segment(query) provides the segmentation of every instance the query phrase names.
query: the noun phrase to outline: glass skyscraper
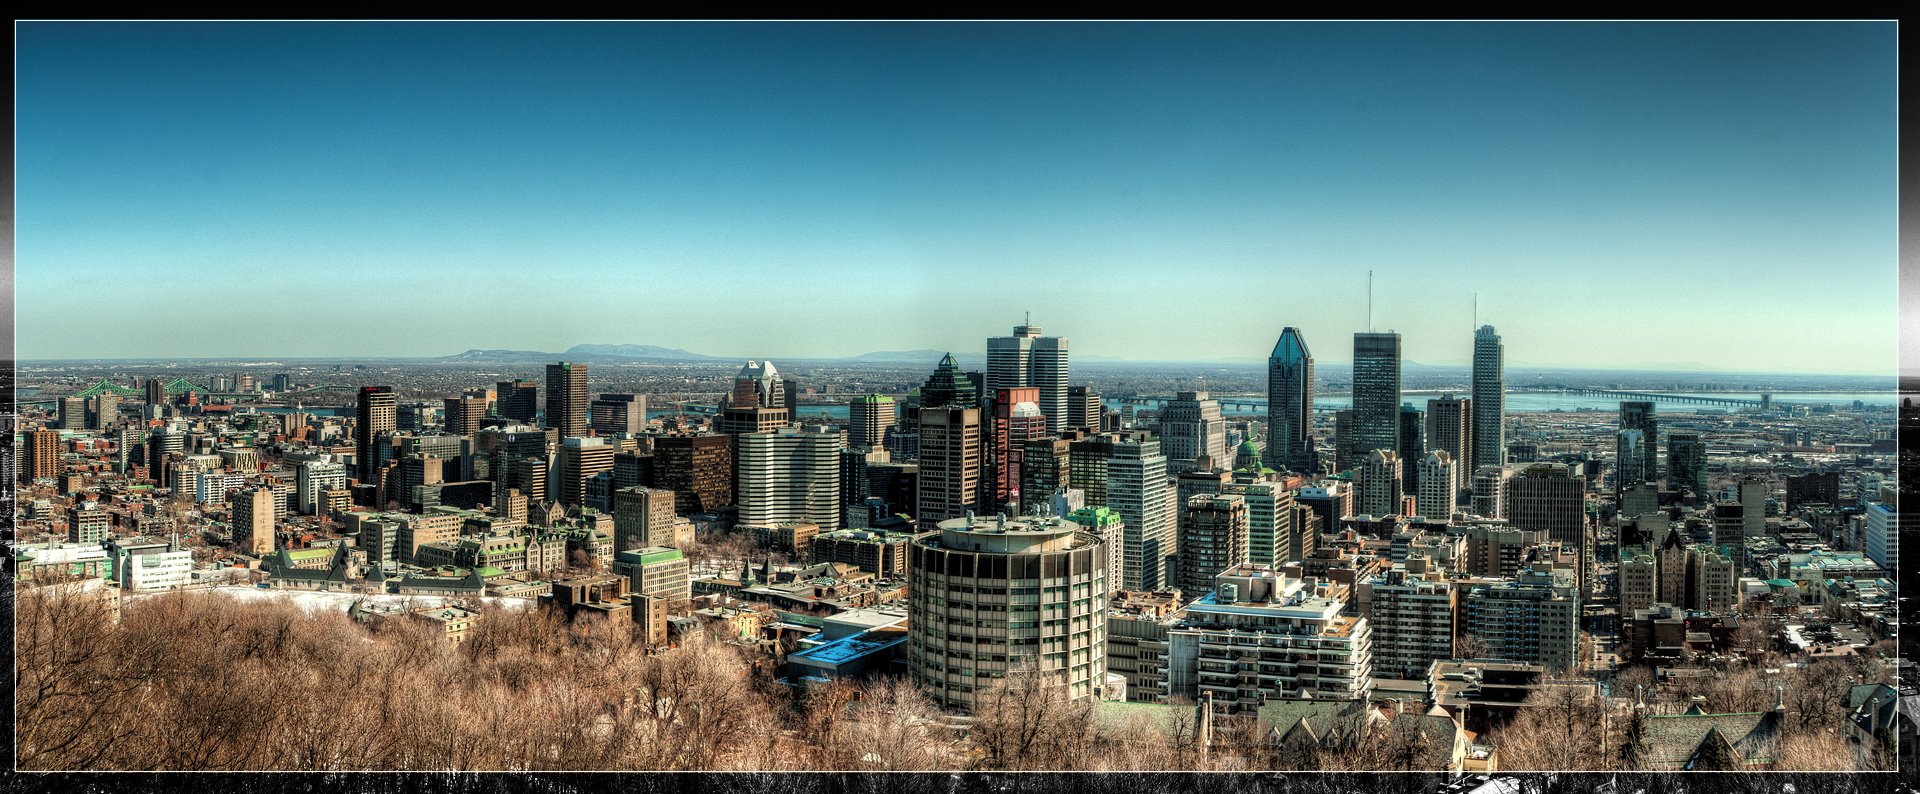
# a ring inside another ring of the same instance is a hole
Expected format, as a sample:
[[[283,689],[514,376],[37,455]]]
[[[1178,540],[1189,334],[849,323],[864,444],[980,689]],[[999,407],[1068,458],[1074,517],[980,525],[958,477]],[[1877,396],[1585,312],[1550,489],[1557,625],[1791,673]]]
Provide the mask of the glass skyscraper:
[[[1352,383],[1353,427],[1350,436],[1354,458],[1363,460],[1367,454],[1375,450],[1398,452],[1400,444],[1401,372],[1401,336],[1393,332],[1362,332],[1355,334]]]

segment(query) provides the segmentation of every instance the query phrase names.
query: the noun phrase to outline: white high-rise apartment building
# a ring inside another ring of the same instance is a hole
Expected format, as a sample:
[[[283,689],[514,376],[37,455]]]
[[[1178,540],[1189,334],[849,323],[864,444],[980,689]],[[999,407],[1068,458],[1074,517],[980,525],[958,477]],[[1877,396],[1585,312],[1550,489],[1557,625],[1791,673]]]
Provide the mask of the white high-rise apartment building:
[[[1441,450],[1432,450],[1419,463],[1419,492],[1416,496],[1416,513],[1421,516],[1442,521],[1449,520],[1455,509],[1459,486],[1458,476],[1459,466],[1451,454]]]

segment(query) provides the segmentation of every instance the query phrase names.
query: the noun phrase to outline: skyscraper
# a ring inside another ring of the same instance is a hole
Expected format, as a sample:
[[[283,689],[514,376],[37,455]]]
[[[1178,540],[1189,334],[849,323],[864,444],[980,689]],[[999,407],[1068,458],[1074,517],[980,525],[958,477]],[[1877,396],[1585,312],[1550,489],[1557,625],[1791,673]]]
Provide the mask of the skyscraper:
[[[1444,450],[1436,449],[1427,453],[1420,461],[1418,465],[1421,470],[1416,501],[1416,510],[1418,515],[1441,521],[1449,520],[1456,507],[1459,468],[1451,454]]]
[[[1402,405],[1399,415],[1400,422],[1398,454],[1403,464],[1402,477],[1403,493],[1416,496],[1420,493],[1419,462],[1425,457],[1426,447],[1424,434],[1425,430],[1425,413],[1408,405]]]
[[[1449,392],[1438,399],[1430,399],[1427,404],[1426,445],[1427,449],[1446,451],[1462,472],[1470,472],[1475,455],[1472,445],[1474,421],[1473,404],[1471,398],[1457,398]],[[1460,478],[1464,487],[1466,478]]]
[[[1086,505],[1111,507],[1119,513],[1125,527],[1123,537],[1125,568],[1120,574],[1123,590],[1157,590],[1174,583],[1174,575],[1166,569],[1167,557],[1177,551],[1175,491],[1167,482],[1166,461],[1157,438],[1145,432],[1129,431],[1074,441],[1070,445],[1070,468],[1072,487],[1084,490]]]
[[[1029,387],[1039,389],[1039,406],[1050,428],[1067,427],[1068,340],[1060,337],[1043,337],[1041,327],[1029,323],[1015,327],[1011,337],[992,337],[988,339],[988,366],[985,385],[986,392],[991,395],[999,389]]]
[[[1183,593],[1202,593],[1212,590],[1214,577],[1223,571],[1247,561],[1249,550],[1249,513],[1244,497],[1237,495],[1202,494],[1193,497],[1181,508],[1185,511],[1179,555],[1179,586]]]
[[[445,399],[443,426],[446,432],[461,435],[474,435],[484,426],[489,401],[484,390],[469,390],[459,397]]]
[[[721,434],[691,436],[667,436],[654,439],[654,486],[676,492],[676,512],[687,514],[710,512],[733,504],[733,437]]]
[[[1265,464],[1271,468],[1304,471],[1314,468],[1314,451],[1311,435],[1313,400],[1313,359],[1299,331],[1292,327],[1285,327],[1268,361],[1268,441],[1265,452]]]
[[[1523,530],[1548,532],[1548,539],[1578,550],[1578,580],[1581,592],[1585,592],[1592,548],[1586,523],[1584,479],[1574,476],[1565,464],[1532,464],[1526,466],[1506,483],[1507,517],[1510,526]]]
[[[1354,426],[1350,434],[1353,455],[1359,459],[1376,450],[1397,452],[1400,446],[1401,370],[1401,339],[1399,334],[1391,332],[1363,332],[1355,334],[1352,385],[1352,406]]]
[[[647,400],[644,395],[624,393],[602,393],[590,405],[589,426],[599,435],[613,435],[620,434],[635,435],[645,431],[647,420]]]
[[[1021,514],[1024,500],[1048,497],[1051,493],[1026,495],[1022,493],[1021,463],[1027,442],[1047,437],[1047,423],[1038,405],[1039,390],[1031,387],[1000,389],[996,391],[992,409],[992,419],[986,430],[986,466],[990,471],[986,485],[989,490],[986,511],[1003,511],[1015,514]]]
[[[396,398],[390,386],[366,386],[359,389],[356,407],[356,422],[354,432],[358,478],[361,483],[375,483],[378,463],[375,453],[374,444],[376,436],[396,430]]]
[[[610,472],[613,465],[614,448],[603,438],[592,438],[569,436],[563,438],[557,454],[559,489],[558,500],[569,508],[576,508],[586,503],[586,484],[593,477],[602,472]]]
[[[1675,433],[1668,436],[1668,483],[1676,489],[1690,489],[1696,494],[1705,494],[1707,486],[1706,445],[1697,433]]]
[[[516,380],[496,383],[496,411],[499,417],[518,423],[533,424],[537,416],[538,383],[527,380]]]
[[[1631,482],[1624,482],[1628,477],[1616,476],[1615,481],[1621,487],[1638,484],[1655,478],[1658,464],[1657,451],[1658,437],[1654,403],[1649,401],[1621,401],[1620,406],[1619,435],[1617,440],[1616,465],[1622,475],[1640,477]],[[1639,430],[1637,449],[1629,449],[1629,444],[1636,440],[1624,431]]]
[[[1361,513],[1377,517],[1396,515],[1400,514],[1403,491],[1403,462],[1395,451],[1377,449],[1369,452],[1360,470],[1356,489],[1358,493],[1358,508]]]
[[[739,508],[738,520],[742,525],[767,526],[799,522],[817,525],[819,532],[839,530],[843,514],[841,507],[840,454],[843,447],[839,432],[810,432],[786,427],[773,432],[741,435],[736,440],[736,498]]]
[[[1471,466],[1463,464],[1463,469],[1490,465],[1497,466],[1506,463],[1506,447],[1504,437],[1504,352],[1501,340],[1492,325],[1482,325],[1475,334],[1472,379],[1472,419]]]
[[[1050,432],[1074,429],[1081,429],[1097,433],[1101,429],[1105,408],[1099,393],[1086,386],[1070,386],[1068,390],[1068,404],[1067,419],[1064,427],[1051,427]]]
[[[547,386],[546,426],[558,430],[561,437],[578,437],[587,435],[588,426],[587,365],[578,363],[561,362],[546,366]]]
[[[980,508],[983,449],[983,426],[980,409],[971,407],[919,408],[920,449],[916,519],[924,524],[963,516]]]
[[[893,398],[877,394],[870,394],[853,399],[849,404],[849,418],[847,430],[847,446],[860,449],[877,450],[883,448],[889,431],[898,420],[898,408]]]
[[[1196,460],[1204,456],[1223,466],[1231,462],[1226,445],[1226,430],[1219,403],[1203,391],[1183,391],[1167,403],[1160,416],[1162,451],[1167,457],[1170,471],[1177,473],[1194,470]],[[1210,575],[1206,586],[1211,586]]]

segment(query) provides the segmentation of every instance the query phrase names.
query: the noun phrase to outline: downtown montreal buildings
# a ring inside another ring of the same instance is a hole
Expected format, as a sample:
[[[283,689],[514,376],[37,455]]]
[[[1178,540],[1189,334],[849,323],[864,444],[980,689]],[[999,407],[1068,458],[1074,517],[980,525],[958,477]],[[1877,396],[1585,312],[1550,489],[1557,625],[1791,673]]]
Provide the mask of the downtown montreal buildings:
[[[937,531],[918,536],[909,548],[909,663],[915,680],[942,706],[970,711],[978,705],[981,693],[1010,672],[1031,668],[1064,684],[1073,699],[1095,696],[1106,675],[1106,602],[1108,595],[1108,552],[1103,539],[1060,517],[988,518],[963,517],[939,522]]]

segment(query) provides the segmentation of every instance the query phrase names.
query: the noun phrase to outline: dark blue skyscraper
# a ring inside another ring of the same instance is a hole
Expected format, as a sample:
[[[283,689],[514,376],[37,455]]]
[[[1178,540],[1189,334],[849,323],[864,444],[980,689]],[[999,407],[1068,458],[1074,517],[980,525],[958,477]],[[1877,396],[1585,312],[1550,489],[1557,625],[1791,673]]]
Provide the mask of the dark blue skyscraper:
[[[1268,441],[1264,456],[1266,465],[1272,468],[1306,472],[1314,467],[1314,447],[1310,433],[1312,421],[1313,393],[1313,358],[1297,328],[1285,327],[1269,358],[1268,375]]]

